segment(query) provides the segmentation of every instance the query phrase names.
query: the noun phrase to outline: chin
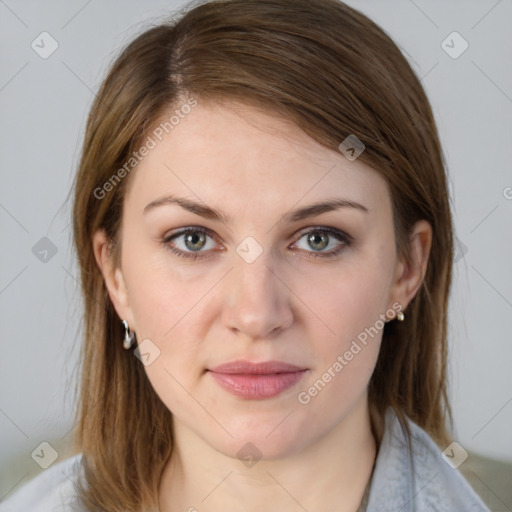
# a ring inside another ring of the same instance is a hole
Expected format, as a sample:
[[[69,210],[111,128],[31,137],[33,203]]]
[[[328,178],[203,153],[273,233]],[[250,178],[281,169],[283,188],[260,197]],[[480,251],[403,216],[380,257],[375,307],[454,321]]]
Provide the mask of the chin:
[[[314,433],[305,431],[304,425],[300,425],[294,422],[294,417],[298,411],[293,412],[293,407],[288,411],[284,408],[280,408],[279,413],[268,414],[265,418],[264,413],[257,413],[255,418],[239,418],[231,423],[225,419],[222,423],[233,437],[226,435],[214,439],[206,437],[207,441],[217,450],[227,456],[239,459],[242,463],[245,458],[269,460],[285,458],[291,456],[305,448],[314,436]]]
[[[238,460],[249,468],[256,464],[257,462],[265,460],[275,460],[288,458],[301,450],[302,446],[299,446],[303,440],[297,440],[288,436],[279,439],[275,439],[271,441],[263,436],[253,435],[255,436],[247,436],[243,439],[227,440],[214,446],[216,450],[231,458]]]

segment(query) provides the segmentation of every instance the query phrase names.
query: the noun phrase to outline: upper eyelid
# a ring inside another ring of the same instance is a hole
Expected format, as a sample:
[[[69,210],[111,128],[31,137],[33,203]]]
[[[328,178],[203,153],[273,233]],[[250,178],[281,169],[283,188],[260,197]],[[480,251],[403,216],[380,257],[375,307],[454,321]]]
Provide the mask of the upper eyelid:
[[[171,240],[172,238],[180,236],[189,232],[200,232],[205,233],[209,236],[214,239],[218,239],[218,237],[208,228],[197,226],[186,226],[188,227],[181,228],[169,234],[164,234],[164,240]]]
[[[302,228],[294,233],[302,235],[312,231],[323,231],[332,234],[338,234],[342,236],[346,236],[347,238],[351,238],[349,234],[344,231],[344,230],[332,227],[319,225],[317,226],[313,226]]]

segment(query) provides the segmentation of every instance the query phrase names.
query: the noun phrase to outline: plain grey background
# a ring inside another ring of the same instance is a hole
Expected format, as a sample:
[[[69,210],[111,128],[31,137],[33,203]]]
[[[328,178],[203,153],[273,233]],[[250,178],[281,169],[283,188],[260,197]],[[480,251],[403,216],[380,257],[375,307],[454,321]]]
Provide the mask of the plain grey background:
[[[71,248],[70,203],[66,200],[77,164],[88,110],[110,62],[133,36],[172,13],[185,2],[156,0],[148,1],[51,0],[47,1],[0,0],[0,125],[1,171],[0,202],[0,329],[2,353],[0,364],[0,500],[42,470],[31,455],[42,442],[48,442],[57,452],[60,460],[66,456],[72,425],[81,311],[77,272]],[[383,27],[396,41],[420,77],[433,106],[447,160],[458,246],[450,313],[450,380],[457,441],[467,450],[512,462],[512,346],[509,323],[512,316],[511,230],[512,206],[512,73],[511,0],[450,1],[402,0],[348,1]],[[59,47],[45,59],[40,54],[52,50],[52,44]]]

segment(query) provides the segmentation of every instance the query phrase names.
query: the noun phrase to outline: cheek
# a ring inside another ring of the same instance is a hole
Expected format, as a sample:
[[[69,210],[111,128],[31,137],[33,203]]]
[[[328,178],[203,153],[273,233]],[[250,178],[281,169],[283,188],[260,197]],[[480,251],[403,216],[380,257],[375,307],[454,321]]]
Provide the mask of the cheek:
[[[162,351],[160,356],[153,362],[149,365],[144,367],[145,372],[149,382],[156,393],[162,402],[172,414],[176,415],[184,422],[192,425],[196,422],[198,417],[204,418],[203,400],[191,399],[191,383],[188,379],[196,380],[195,374],[196,368],[192,366],[188,367],[184,361],[179,361],[178,364],[172,364],[172,359],[169,361],[169,352]],[[178,357],[173,353],[172,358]]]
[[[311,324],[315,323],[322,327],[324,347],[341,348],[366,329],[374,326],[386,309],[389,292],[388,282],[383,277],[383,272],[375,265],[361,265],[361,267],[340,268],[339,272],[332,273],[324,276],[316,275],[314,288],[306,282],[296,286],[297,294],[309,308],[315,320],[311,320]]]
[[[379,316],[385,313],[381,291],[377,288],[379,281],[368,274],[352,273],[336,286],[331,286],[329,293],[309,295],[311,307],[330,329],[322,329],[323,335],[318,334],[318,329],[311,328],[309,338],[314,345],[315,365],[311,375],[300,389],[299,402],[305,405],[306,409],[320,415],[333,422],[339,421],[344,414],[353,407],[365,392],[374,369],[379,353],[384,323]]]
[[[125,272],[130,304],[137,324],[137,329],[147,337],[154,339],[156,343],[160,344],[173,342],[176,333],[183,329],[183,324],[197,326],[196,311],[201,309],[201,302],[205,294],[212,285],[212,275],[199,276],[193,267],[172,265],[170,256],[164,248],[147,248],[141,243],[138,250],[127,245],[127,255],[124,262]]]
[[[205,285],[193,287],[165,271],[158,267],[153,267],[151,272],[141,272],[133,277],[133,298],[130,299],[137,324],[137,340],[149,339],[156,345],[158,355],[151,364],[144,367],[149,382],[166,407],[185,421],[193,421],[194,417],[203,413],[200,407],[195,408],[195,402],[191,400],[189,392],[200,378],[204,368],[205,353],[202,341],[205,337],[204,309],[208,302],[201,299],[209,288]]]
[[[215,283],[216,276],[211,274],[202,276],[192,275],[193,267],[183,267],[178,270],[173,266],[164,250],[146,250],[142,246],[138,252],[128,247],[124,264],[130,304],[136,323],[137,339],[141,342],[148,339],[156,345],[158,356],[151,364],[145,367],[148,378],[156,391],[169,408],[174,408],[182,401],[185,405],[190,398],[179,384],[188,388],[199,378],[204,368],[206,356],[202,342],[206,336],[207,323],[205,320],[210,302],[208,292]]]
[[[332,413],[343,410],[363,393],[370,379],[378,357],[384,324],[382,317],[386,312],[389,289],[389,282],[382,277],[389,272],[389,263],[382,258],[368,257],[358,259],[359,264],[341,266],[333,280],[333,274],[316,276],[315,287],[301,286],[302,298],[314,314],[308,324],[309,338],[314,345],[316,364],[311,376],[302,388],[321,409],[333,409]]]

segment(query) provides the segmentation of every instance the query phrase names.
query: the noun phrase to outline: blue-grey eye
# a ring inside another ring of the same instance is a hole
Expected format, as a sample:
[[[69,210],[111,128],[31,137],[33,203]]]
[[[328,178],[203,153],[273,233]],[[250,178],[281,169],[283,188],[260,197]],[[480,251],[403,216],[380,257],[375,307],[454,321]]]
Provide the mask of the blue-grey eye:
[[[187,252],[202,252],[211,249],[215,247],[215,243],[212,238],[205,231],[192,230],[188,230],[176,234],[169,238],[169,241],[172,241],[173,245],[179,250]],[[208,244],[209,240],[210,238],[210,243]]]
[[[322,230],[311,230],[300,237],[296,244],[298,248],[308,251],[321,252],[326,252],[346,244],[346,242],[341,236],[331,232]],[[301,243],[305,239],[307,246]]]

